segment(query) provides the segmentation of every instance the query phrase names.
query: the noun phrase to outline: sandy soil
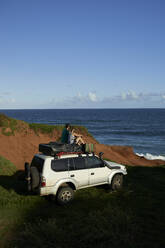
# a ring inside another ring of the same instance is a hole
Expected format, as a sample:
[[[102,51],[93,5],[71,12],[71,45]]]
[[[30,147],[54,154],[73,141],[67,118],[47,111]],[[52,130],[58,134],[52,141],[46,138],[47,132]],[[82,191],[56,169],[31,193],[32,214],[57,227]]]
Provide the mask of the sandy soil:
[[[50,135],[41,133],[37,134],[32,130],[28,128],[21,129],[13,135],[9,136],[3,135],[0,128],[0,155],[6,158],[15,164],[18,169],[24,169],[24,162],[31,162],[32,159],[35,153],[38,153],[38,145],[41,143],[47,143],[51,141],[56,141],[60,137],[60,133],[56,131]],[[111,146],[100,144],[90,136],[84,136],[83,137],[86,143],[94,143],[95,145],[96,153],[102,152],[104,153],[103,157],[111,160],[112,161],[127,165],[137,166],[153,166],[164,165],[165,161],[159,160],[148,160],[144,158],[138,156],[134,153],[132,148],[128,146]]]

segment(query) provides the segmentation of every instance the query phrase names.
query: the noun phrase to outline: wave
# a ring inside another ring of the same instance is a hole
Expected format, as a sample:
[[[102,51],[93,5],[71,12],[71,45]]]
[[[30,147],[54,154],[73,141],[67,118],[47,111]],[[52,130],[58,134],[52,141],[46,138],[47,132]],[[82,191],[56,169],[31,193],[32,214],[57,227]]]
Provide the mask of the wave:
[[[140,153],[141,154],[137,153],[135,154],[141,157],[144,157],[149,160],[153,160],[157,159],[164,160],[165,162],[165,156],[159,155],[153,155],[149,153],[144,154]]]
[[[140,130],[131,130],[127,131],[118,129],[119,130],[113,130],[109,128],[109,134],[117,135],[128,136],[136,136],[151,137],[160,137],[165,136],[165,131],[163,130],[159,130],[161,131],[155,130],[156,131],[152,130],[150,131],[148,130],[144,131]]]

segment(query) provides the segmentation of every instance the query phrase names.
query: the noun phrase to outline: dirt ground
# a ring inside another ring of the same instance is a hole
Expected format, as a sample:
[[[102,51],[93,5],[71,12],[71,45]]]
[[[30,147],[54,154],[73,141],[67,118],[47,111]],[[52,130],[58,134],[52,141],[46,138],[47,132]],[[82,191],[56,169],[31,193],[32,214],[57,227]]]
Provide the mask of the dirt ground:
[[[51,141],[57,141],[61,134],[56,131],[50,135],[41,133],[37,134],[32,130],[27,128],[27,129],[20,130],[13,135],[9,136],[3,135],[0,129],[0,155],[6,158],[15,164],[18,169],[24,169],[24,162],[31,162],[34,154],[38,152],[38,145],[41,143],[47,143]],[[95,144],[95,150],[97,155],[100,151],[104,153],[103,158],[109,159],[112,161],[127,165],[138,166],[153,166],[164,165],[165,161],[159,160],[148,160],[142,157],[137,156],[133,151],[132,147],[126,146],[112,146],[100,144],[90,136],[84,135],[83,137],[86,143],[91,143]]]

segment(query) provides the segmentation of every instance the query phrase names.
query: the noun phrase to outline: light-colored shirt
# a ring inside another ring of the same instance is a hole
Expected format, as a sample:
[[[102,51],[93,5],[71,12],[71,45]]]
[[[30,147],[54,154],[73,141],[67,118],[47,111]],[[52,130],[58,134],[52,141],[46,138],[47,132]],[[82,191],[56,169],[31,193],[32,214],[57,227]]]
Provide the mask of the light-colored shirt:
[[[70,131],[69,136],[69,142],[67,143],[72,144],[73,144],[75,140],[75,137]]]

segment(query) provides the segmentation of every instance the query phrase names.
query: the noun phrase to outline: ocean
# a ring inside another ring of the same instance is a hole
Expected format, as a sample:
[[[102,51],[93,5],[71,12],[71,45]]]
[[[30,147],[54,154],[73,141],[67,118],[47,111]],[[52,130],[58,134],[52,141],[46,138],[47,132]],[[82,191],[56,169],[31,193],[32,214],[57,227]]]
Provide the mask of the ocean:
[[[144,156],[150,159],[160,158],[165,160],[165,109],[34,109],[24,110],[0,110],[0,112],[5,114],[10,117],[25,121],[29,123],[40,123],[54,125],[62,125],[66,123],[70,123],[72,125],[80,125],[85,126],[88,130],[100,143],[112,145],[131,146],[133,147],[135,153],[136,153],[140,156]]]

